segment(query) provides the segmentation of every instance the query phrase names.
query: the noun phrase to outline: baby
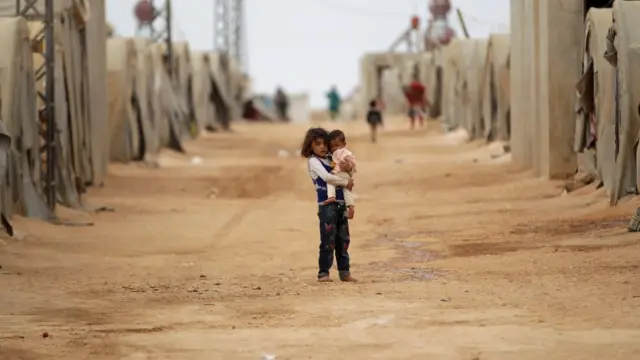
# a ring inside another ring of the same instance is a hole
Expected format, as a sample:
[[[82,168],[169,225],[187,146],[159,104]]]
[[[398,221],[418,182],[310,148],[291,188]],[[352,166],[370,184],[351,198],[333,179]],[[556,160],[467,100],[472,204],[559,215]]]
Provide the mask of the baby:
[[[329,144],[332,155],[332,160],[335,165],[332,173],[337,176],[346,179],[352,178],[353,174],[357,172],[355,158],[349,150],[345,148],[346,144],[346,138],[344,133],[339,130],[334,130],[329,133]],[[347,215],[348,219],[353,219],[355,211],[355,206],[353,197],[349,189],[343,188],[344,199],[347,207]],[[327,192],[328,198],[325,203],[336,202],[336,187],[327,183]]]

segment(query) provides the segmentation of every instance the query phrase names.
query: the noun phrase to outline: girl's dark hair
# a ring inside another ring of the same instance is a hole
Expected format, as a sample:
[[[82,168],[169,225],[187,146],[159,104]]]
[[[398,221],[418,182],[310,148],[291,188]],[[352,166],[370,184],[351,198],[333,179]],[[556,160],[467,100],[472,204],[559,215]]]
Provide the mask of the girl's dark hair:
[[[305,158],[310,158],[313,154],[312,144],[316,139],[321,138],[325,141],[327,141],[328,135],[328,131],[320,127],[315,127],[317,128],[312,128],[308,130],[303,141],[301,149],[301,156]]]

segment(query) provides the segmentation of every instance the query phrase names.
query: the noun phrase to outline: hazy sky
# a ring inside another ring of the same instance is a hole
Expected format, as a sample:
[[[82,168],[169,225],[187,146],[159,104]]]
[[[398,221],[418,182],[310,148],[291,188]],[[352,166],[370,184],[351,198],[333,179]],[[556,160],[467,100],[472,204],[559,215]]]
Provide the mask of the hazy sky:
[[[245,0],[248,48],[249,72],[254,81],[254,90],[272,93],[277,85],[282,85],[287,91],[308,91],[311,95],[312,105],[316,107],[325,105],[324,94],[332,84],[337,85],[341,93],[346,94],[357,84],[359,75],[359,59],[363,53],[384,51],[408,24],[412,14],[426,15],[428,0]],[[213,0],[174,0],[175,38],[189,41],[193,49],[209,50],[213,48]],[[465,16],[471,36],[481,37],[493,32],[507,32],[509,23],[509,0],[453,0],[453,5],[459,7]],[[131,37],[135,32],[135,22],[132,9],[137,0],[106,0],[108,17],[118,34]],[[452,24],[458,29],[457,19],[454,12],[450,17]]]

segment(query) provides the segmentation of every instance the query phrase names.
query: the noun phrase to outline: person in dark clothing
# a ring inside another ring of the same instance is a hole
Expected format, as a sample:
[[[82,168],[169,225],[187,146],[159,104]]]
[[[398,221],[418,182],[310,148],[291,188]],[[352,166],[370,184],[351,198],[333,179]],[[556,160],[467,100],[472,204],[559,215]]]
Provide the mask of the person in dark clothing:
[[[367,113],[366,120],[370,127],[371,135],[371,141],[375,143],[377,140],[377,129],[379,126],[383,126],[383,117],[381,112],[378,108],[376,100],[372,100],[369,104],[369,109]]]
[[[278,87],[274,99],[274,101],[278,115],[282,121],[289,121],[288,112],[289,100],[283,89],[280,87]]]

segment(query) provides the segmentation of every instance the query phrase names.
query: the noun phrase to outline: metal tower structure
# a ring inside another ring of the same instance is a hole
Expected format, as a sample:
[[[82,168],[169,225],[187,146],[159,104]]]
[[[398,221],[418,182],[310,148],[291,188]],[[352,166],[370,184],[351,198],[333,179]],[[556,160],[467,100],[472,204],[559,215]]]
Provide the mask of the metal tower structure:
[[[411,53],[415,53],[421,51],[421,48],[417,38],[418,38],[420,29],[420,20],[418,16],[413,16],[411,19],[410,26],[405,29],[400,35],[391,45],[388,50],[389,52],[393,52],[397,49],[400,44],[405,43],[407,47],[407,52]]]
[[[152,13],[151,17],[147,19],[136,14],[138,25],[137,32],[139,36],[143,30],[148,30],[150,39],[156,42],[164,42],[166,46],[166,58],[167,69],[171,78],[175,80],[173,48],[172,9],[172,0],[164,0],[163,4],[159,6],[154,0],[140,0],[136,6],[136,8],[145,3],[149,3],[152,9]]]
[[[35,72],[36,81],[45,80],[45,91],[38,90],[38,96],[41,101],[41,105],[38,111],[40,122],[42,142],[41,153],[44,188],[48,207],[54,213],[57,202],[56,178],[56,152],[57,132],[55,114],[55,78],[54,73],[55,65],[54,0],[45,0],[42,8],[43,1],[31,0],[16,0],[16,16],[21,16],[32,22],[38,21],[43,23],[40,31],[31,37],[32,51],[43,57],[43,63]]]
[[[247,67],[247,52],[246,39],[245,16],[245,4],[244,0],[214,0],[214,49],[229,58],[235,60],[240,67],[246,71]]]
[[[220,52],[221,54],[228,55],[230,51],[230,46],[231,34],[230,27],[231,23],[230,18],[230,0],[214,0],[214,50]]]

